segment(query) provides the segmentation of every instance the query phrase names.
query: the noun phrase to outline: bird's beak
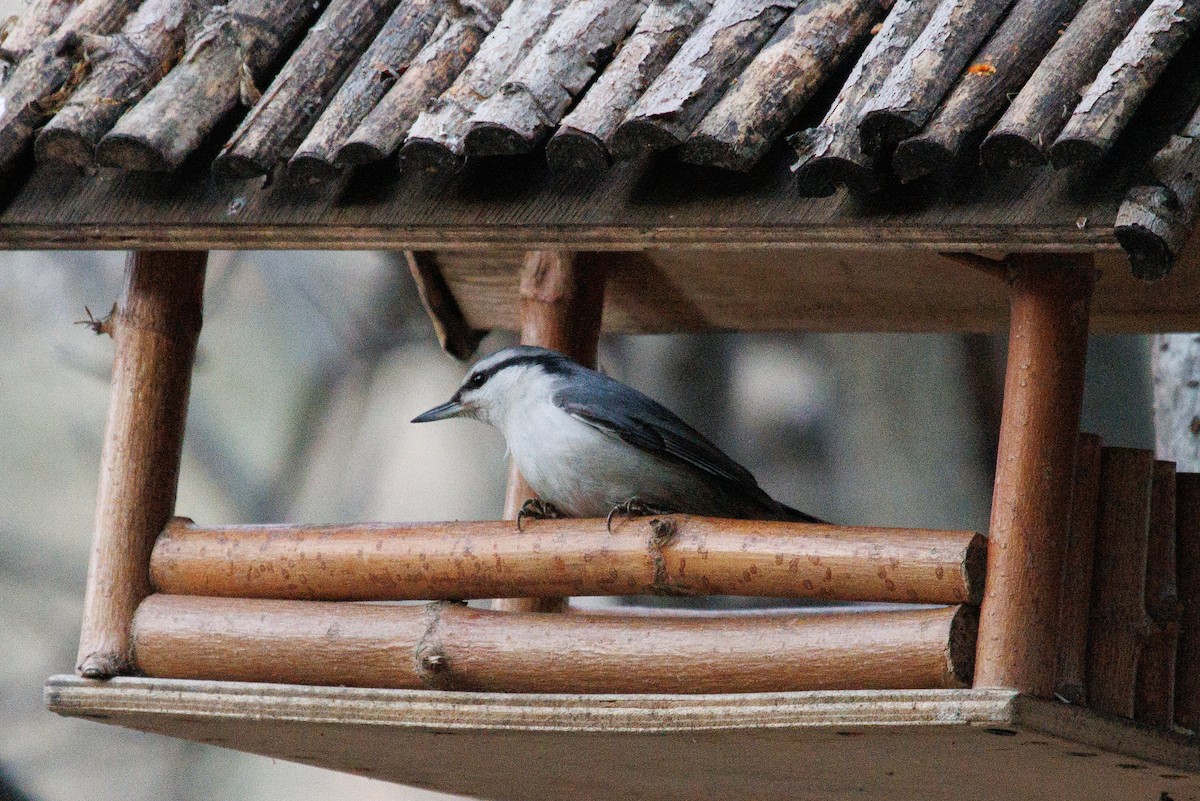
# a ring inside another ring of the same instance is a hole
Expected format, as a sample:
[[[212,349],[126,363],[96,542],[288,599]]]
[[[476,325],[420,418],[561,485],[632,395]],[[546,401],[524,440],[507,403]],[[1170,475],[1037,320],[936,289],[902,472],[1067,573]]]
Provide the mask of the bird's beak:
[[[464,411],[464,407],[462,403],[456,399],[451,400],[427,411],[414,418],[411,423],[422,423],[436,421],[451,418],[461,415]]]

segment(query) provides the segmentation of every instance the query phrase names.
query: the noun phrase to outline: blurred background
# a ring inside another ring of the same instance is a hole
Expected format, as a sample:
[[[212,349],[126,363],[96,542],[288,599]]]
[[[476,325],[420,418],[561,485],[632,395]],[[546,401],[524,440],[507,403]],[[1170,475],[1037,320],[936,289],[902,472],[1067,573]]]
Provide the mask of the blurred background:
[[[178,510],[202,523],[481,519],[499,517],[506,473],[501,435],[469,420],[414,427],[407,420],[450,395],[466,368],[440,352],[402,259],[387,253],[213,253],[210,262],[205,314],[191,401]],[[113,344],[75,321],[106,314],[120,293],[124,256],[118,253],[12,253],[0,269],[0,639],[0,765],[5,785],[0,800],[77,801],[192,799],[436,799],[444,796],[52,715],[41,707],[41,684],[47,676],[74,668]],[[842,523],[987,529],[1005,342],[983,335],[714,335],[605,338],[600,351],[603,368],[674,409],[748,467],[773,496],[808,511]],[[1137,336],[1093,337],[1083,426],[1115,445],[1153,447],[1147,340]],[[510,343],[512,334],[492,334],[481,354]]]

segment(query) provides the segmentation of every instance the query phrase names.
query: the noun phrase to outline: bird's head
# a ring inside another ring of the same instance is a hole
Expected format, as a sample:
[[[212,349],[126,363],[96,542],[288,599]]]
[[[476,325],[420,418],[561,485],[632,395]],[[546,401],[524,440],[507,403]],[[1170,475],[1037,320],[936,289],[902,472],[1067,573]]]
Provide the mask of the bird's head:
[[[555,351],[531,346],[517,346],[504,349],[482,359],[472,367],[450,400],[425,412],[413,419],[413,423],[424,423],[456,417],[468,417],[499,426],[510,411],[519,404],[549,400],[560,378],[568,373],[575,365],[568,357]]]

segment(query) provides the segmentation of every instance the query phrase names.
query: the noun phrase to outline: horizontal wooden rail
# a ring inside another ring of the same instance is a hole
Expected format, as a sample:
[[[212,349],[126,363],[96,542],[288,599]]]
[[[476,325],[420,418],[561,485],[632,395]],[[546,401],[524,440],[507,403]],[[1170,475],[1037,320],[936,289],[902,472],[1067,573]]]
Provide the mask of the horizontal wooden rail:
[[[413,606],[154,595],[141,604],[134,621],[136,667],[154,677],[412,689],[568,693],[715,693],[855,689],[955,688],[965,686],[972,674],[978,614],[971,606],[904,611],[803,615],[774,613],[703,618],[662,616],[562,615],[477,610],[447,601]]]
[[[526,521],[522,532],[511,522],[471,522],[325,527],[273,526],[198,527],[185,519],[174,519],[160,536],[150,561],[155,589],[168,594],[307,600],[410,600],[649,594],[710,594],[943,604],[980,602],[986,561],[986,539],[971,532],[887,529],[667,516],[660,518],[614,519],[611,534],[603,520]]]

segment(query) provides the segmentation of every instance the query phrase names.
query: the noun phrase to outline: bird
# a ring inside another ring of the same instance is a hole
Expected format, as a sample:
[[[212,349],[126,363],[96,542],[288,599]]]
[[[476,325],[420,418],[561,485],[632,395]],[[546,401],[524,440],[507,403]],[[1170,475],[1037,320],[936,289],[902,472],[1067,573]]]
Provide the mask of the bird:
[[[523,345],[502,349],[476,362],[450,400],[415,417],[413,424],[456,418],[471,418],[500,429],[517,469],[538,496],[520,511],[518,527],[524,517],[606,517],[611,531],[614,514],[633,516],[675,513],[728,518],[820,523],[825,521],[776,501],[761,488],[751,473],[664,406],[612,377],[583,366],[558,351]]]

